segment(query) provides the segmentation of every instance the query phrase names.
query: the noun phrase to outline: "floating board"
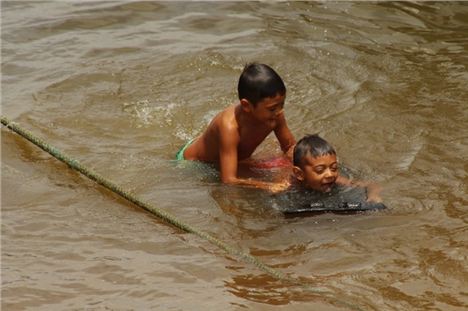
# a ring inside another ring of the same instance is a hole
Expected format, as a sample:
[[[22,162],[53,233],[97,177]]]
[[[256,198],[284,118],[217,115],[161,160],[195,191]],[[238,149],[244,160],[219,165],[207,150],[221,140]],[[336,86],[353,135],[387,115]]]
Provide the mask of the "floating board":
[[[272,207],[286,214],[324,212],[344,212],[342,213],[385,209],[386,207],[383,203],[367,202],[367,192],[365,188],[359,187],[355,187],[335,186],[330,193],[323,193],[312,190],[298,189],[298,188],[289,190],[283,193],[277,194],[273,196]]]

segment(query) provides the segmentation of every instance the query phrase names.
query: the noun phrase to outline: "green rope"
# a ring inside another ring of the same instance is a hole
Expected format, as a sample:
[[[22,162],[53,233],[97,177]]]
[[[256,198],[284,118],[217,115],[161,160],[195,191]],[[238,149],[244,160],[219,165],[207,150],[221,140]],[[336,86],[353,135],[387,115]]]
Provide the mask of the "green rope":
[[[167,212],[138,199],[138,198],[114,183],[81,164],[76,160],[68,156],[21,127],[16,123],[9,120],[5,117],[1,115],[1,123],[5,126],[39,147],[57,159],[63,162],[73,169],[81,173],[90,179],[119,195],[136,205],[150,212],[164,221],[186,232],[194,234],[208,241],[222,249],[228,253],[246,262],[254,265],[269,275],[279,280],[298,285],[311,292],[327,297],[340,304],[354,310],[362,310],[357,307],[334,297],[331,292],[311,287],[298,279],[292,278],[274,269],[262,262],[257,258],[233,247],[207,233],[200,230],[180,221],[174,216]]]

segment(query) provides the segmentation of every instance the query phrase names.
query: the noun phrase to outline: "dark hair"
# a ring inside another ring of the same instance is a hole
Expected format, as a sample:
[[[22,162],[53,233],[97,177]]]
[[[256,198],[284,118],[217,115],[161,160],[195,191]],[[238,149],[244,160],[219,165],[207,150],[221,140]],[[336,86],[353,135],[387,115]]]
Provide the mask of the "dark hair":
[[[273,97],[279,94],[284,96],[286,92],[286,88],[280,76],[270,67],[268,65],[256,63],[250,63],[245,66],[240,76],[238,84],[238,93],[239,99],[246,99],[255,106],[261,100],[268,97]]]
[[[294,149],[293,162],[294,166],[301,167],[303,163],[303,159],[309,154],[313,157],[317,157],[327,155],[336,155],[336,151],[334,149],[327,141],[322,138],[317,134],[307,135],[300,139],[297,143]]]

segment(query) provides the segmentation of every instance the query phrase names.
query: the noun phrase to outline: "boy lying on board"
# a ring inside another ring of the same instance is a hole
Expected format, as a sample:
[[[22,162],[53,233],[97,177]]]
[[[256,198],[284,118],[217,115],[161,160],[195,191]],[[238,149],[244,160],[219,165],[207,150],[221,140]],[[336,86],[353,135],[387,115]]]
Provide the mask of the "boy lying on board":
[[[299,141],[294,148],[293,163],[293,174],[295,183],[306,189],[312,189],[321,192],[330,192],[334,186],[338,185],[363,187],[367,188],[367,201],[372,201],[377,203],[382,201],[380,194],[381,188],[377,184],[368,182],[351,180],[339,174],[337,157],[336,152],[332,146],[325,140],[316,134],[303,136]]]

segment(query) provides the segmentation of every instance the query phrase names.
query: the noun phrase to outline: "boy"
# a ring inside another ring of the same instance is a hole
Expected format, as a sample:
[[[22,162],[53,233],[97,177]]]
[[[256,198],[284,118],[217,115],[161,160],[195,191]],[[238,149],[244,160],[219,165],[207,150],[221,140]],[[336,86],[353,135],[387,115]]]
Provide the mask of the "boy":
[[[278,191],[287,187],[288,183],[276,184],[256,180],[239,178],[237,174],[239,162],[249,158],[264,139],[273,131],[277,138],[284,153],[291,157],[295,140],[286,123],[283,110],[286,96],[286,88],[280,76],[270,67],[264,64],[252,63],[245,66],[238,82],[238,91],[239,103],[225,109],[216,115],[202,135],[190,142],[179,151],[176,159],[196,160],[219,165],[221,179],[223,183],[252,186],[273,191]]]
[[[329,193],[337,185],[362,187],[367,189],[367,201],[378,203],[382,202],[379,195],[380,187],[375,184],[361,181],[357,181],[351,180],[339,174],[337,157],[334,148],[326,141],[316,134],[312,135],[307,135],[300,139],[294,149],[293,162],[293,172],[297,184],[305,189],[309,189],[324,193]]]

